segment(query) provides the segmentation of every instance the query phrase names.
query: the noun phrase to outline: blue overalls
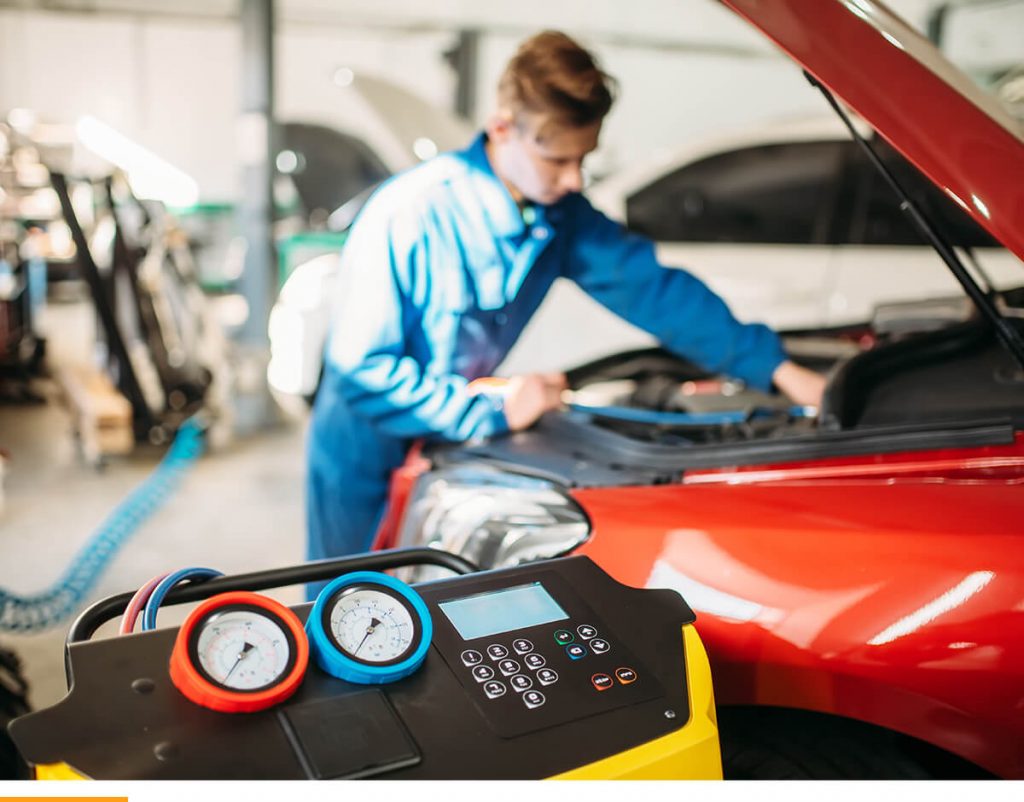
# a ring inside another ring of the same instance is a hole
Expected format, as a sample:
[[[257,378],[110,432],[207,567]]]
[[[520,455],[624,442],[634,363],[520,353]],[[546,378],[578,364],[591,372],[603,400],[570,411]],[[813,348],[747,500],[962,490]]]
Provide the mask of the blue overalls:
[[[610,310],[655,336],[664,346],[716,372],[724,372],[765,390],[784,355],[775,333],[761,325],[740,325],[717,296],[688,272],[658,265],[651,241],[630,233],[595,210],[581,194],[569,195],[552,206],[535,206],[530,225],[490,166],[481,133],[466,150],[444,154],[386,182],[364,207],[343,249],[339,291],[332,304],[333,329],[328,342],[322,381],[313,411],[308,444],[308,559],[335,557],[365,551],[370,546],[385,505],[390,472],[402,463],[411,440],[423,437],[457,441],[490,437],[509,431],[499,400],[466,392],[470,380],[493,374],[558,276],[566,276]]]

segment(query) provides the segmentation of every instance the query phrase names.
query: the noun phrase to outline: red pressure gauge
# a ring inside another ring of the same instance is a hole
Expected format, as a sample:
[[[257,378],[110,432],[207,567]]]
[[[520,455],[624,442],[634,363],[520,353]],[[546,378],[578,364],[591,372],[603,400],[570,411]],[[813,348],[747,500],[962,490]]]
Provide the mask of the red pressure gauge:
[[[309,647],[305,632],[298,618],[290,609],[268,597],[249,592],[240,591],[221,594],[208,599],[193,610],[180,628],[170,659],[170,677],[175,687],[194,703],[222,712],[234,713],[259,711],[284,701],[296,691],[303,680],[308,663]]]

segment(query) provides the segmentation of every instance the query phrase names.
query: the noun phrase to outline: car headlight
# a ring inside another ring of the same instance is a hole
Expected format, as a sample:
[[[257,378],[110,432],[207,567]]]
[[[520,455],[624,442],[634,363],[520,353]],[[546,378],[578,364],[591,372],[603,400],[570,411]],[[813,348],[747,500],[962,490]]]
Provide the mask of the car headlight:
[[[426,546],[457,553],[485,569],[511,566],[565,554],[585,541],[590,533],[590,522],[578,504],[555,484],[541,479],[511,473],[480,465],[447,468],[424,474],[411,494],[398,537],[399,547]],[[424,567],[414,570],[408,581],[423,581],[435,574]]]

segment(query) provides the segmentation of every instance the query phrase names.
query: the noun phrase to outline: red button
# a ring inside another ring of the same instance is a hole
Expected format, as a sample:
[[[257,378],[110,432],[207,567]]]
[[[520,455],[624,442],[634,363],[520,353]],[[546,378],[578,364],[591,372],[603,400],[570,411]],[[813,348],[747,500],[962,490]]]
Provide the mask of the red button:
[[[599,691],[603,691],[612,687],[613,683],[612,679],[609,675],[602,673],[592,675],[592,685]]]
[[[617,678],[620,683],[624,685],[634,682],[637,678],[637,674],[633,669],[626,667],[619,667],[615,673]]]

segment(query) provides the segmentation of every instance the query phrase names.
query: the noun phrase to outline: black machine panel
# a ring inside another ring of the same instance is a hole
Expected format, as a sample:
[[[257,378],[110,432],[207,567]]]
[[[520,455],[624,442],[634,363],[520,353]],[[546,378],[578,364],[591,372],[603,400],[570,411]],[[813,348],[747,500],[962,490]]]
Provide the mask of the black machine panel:
[[[388,779],[533,779],[551,776],[613,755],[684,727],[690,717],[681,627],[695,619],[690,609],[675,591],[631,589],[616,582],[586,557],[572,557],[529,566],[467,575],[416,586],[434,621],[434,642],[421,668],[409,677],[381,686],[354,685],[328,675],[311,663],[299,692],[278,706],[258,713],[226,714],[200,707],[187,700],[169,681],[168,666],[176,629],[70,644],[68,656],[73,682],[71,693],[54,707],[20,718],[11,725],[11,735],[30,763],[65,763],[95,779],[314,779],[376,777]],[[294,609],[303,620],[310,605]]]
[[[591,608],[555,571],[537,571],[528,583],[497,588],[489,577],[461,581],[456,589],[425,591],[435,625],[434,644],[491,728],[501,736],[512,737],[664,695],[655,677],[642,666],[638,658],[603,624]]]

